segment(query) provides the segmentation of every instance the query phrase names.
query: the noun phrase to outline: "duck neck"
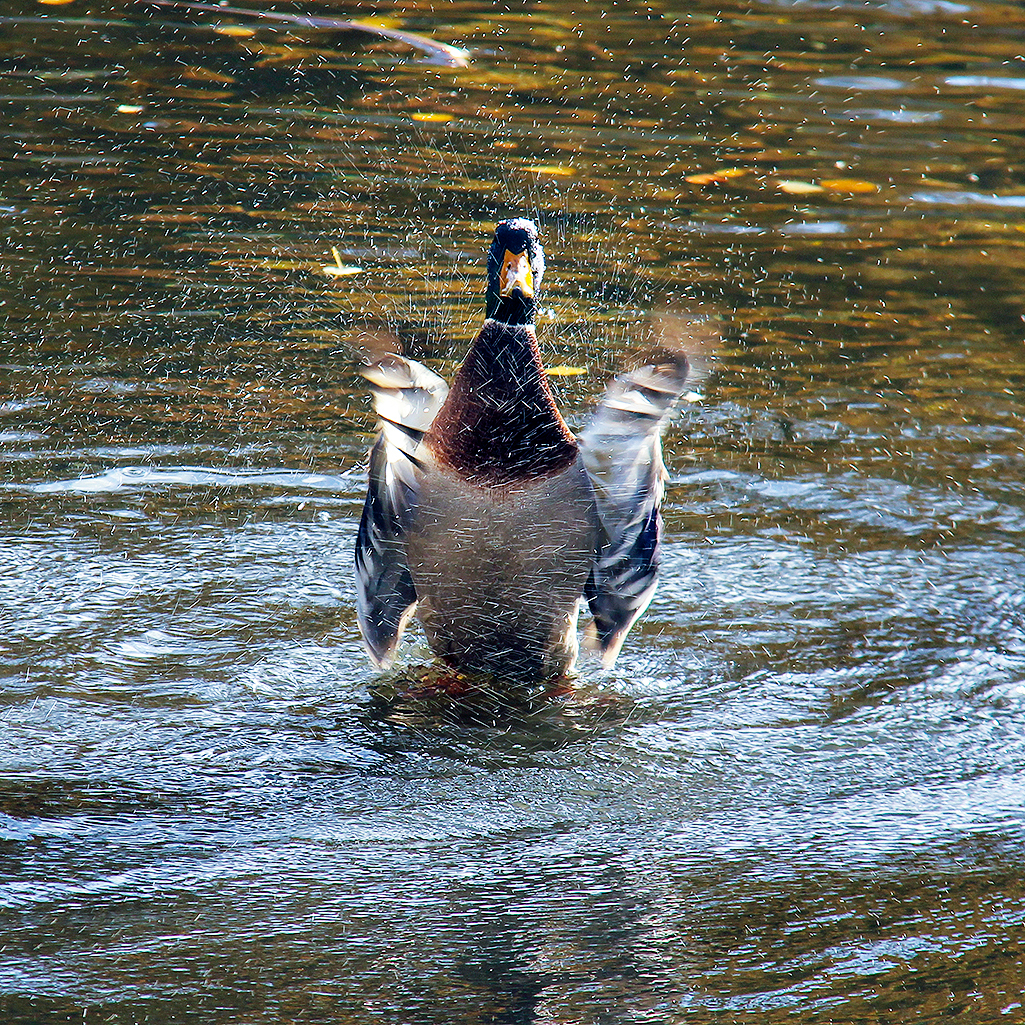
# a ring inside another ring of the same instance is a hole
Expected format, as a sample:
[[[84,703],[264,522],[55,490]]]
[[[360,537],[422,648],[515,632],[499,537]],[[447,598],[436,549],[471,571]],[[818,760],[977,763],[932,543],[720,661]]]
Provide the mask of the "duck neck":
[[[555,403],[544,372],[533,324],[510,324],[488,318],[474,342],[426,439],[437,456],[460,474],[493,485],[546,476],[566,468],[577,456],[577,445]]]
[[[529,327],[532,331],[536,315],[536,302],[533,296],[526,296],[517,288],[509,296],[502,296],[495,281],[489,287],[486,299],[487,303],[487,316],[499,322],[513,326]]]

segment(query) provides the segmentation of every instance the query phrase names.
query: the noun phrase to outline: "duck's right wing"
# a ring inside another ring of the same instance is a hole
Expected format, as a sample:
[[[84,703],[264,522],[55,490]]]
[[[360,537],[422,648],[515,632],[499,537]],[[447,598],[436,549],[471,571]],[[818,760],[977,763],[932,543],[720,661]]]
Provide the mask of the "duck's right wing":
[[[661,507],[665,476],[660,437],[684,391],[690,365],[682,352],[663,349],[651,354],[646,364],[619,376],[610,384],[589,425],[578,437],[582,461],[593,485],[604,538],[584,592],[594,619],[588,630],[589,641],[598,648],[604,666],[613,666],[625,637],[654,596],[660,559]]]
[[[405,535],[418,499],[421,441],[449,391],[445,381],[422,364],[396,355],[390,355],[362,371],[372,388],[374,407],[379,419],[379,434],[370,454],[368,492],[358,532],[355,555],[358,624],[368,653],[376,665],[383,667],[390,663],[409,617],[415,609],[417,597],[406,560]]]

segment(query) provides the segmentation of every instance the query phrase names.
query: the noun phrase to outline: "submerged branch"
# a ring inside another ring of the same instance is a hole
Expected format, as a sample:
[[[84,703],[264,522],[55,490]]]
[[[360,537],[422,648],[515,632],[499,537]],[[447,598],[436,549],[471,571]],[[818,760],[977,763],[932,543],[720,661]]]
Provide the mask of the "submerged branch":
[[[419,34],[389,28],[362,21],[223,6],[214,3],[192,2],[188,0],[145,0],[145,2],[162,7],[242,16],[294,25],[301,27],[362,32],[405,44],[426,54],[430,61],[449,67],[460,68],[469,67],[469,53],[462,48],[439,42]]]

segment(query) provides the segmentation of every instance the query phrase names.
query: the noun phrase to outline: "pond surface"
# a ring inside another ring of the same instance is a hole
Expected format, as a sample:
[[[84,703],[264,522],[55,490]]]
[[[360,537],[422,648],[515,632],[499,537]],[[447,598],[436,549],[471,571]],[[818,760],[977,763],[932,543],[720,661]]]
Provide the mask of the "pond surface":
[[[912,0],[672,5],[579,2],[296,4],[293,14],[366,19],[466,49],[466,67],[368,31],[135,4],[9,0],[0,19],[0,323],[0,1017],[11,1023],[385,1023],[1024,1022],[1025,934],[1025,149],[1025,12],[1019,4]],[[517,708],[400,699],[363,655],[355,626],[352,552],[372,425],[351,342],[366,318],[390,322],[411,354],[450,375],[483,315],[483,255],[495,220],[516,213],[537,218],[549,253],[542,345],[547,363],[586,371],[552,379],[570,422],[579,426],[653,309],[694,308],[722,325],[708,380],[668,435],[667,560],[659,593],[611,672],[585,661],[573,693]]]

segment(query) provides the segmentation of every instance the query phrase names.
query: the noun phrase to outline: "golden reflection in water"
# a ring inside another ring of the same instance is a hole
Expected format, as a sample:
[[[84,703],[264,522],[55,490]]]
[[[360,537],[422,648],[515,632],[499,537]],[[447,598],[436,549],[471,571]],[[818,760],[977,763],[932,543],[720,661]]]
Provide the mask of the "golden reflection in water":
[[[469,51],[468,68],[438,68],[387,38],[123,3],[52,7],[16,0],[0,16],[2,362],[0,373],[2,696],[0,703],[0,906],[4,917],[0,1017],[13,1022],[428,1022],[1019,1021],[1022,732],[1023,228],[1021,10],[1005,3],[746,6],[434,3],[306,5],[306,14],[370,19]],[[586,371],[552,378],[561,404],[578,424],[655,309],[700,306],[722,325],[709,382],[667,441],[670,477],[663,585],[623,667],[611,676],[586,667],[571,691],[514,711],[393,693],[367,670],[352,621],[351,552],[371,423],[349,344],[367,320],[387,322],[414,356],[449,374],[483,316],[482,256],[495,220],[513,213],[538,219],[549,255],[542,340],[546,363]]]

